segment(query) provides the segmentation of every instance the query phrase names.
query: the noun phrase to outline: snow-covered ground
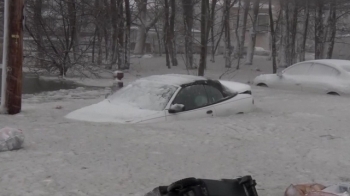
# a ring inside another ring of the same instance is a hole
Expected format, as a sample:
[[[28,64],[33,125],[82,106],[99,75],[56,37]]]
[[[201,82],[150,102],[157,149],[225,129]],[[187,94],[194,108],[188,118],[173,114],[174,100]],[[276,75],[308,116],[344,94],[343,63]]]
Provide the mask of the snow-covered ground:
[[[108,90],[84,90],[83,88],[25,96],[22,113],[15,116],[0,116],[0,127],[9,126],[22,129],[26,135],[24,149],[18,151],[0,153],[0,195],[27,196],[71,196],[99,195],[108,196],[141,195],[159,185],[166,185],[184,177],[213,178],[232,178],[243,175],[251,175],[257,180],[259,196],[280,196],[291,183],[318,182],[326,185],[341,182],[350,182],[349,129],[350,104],[348,98],[252,87],[258,109],[252,113],[221,118],[213,118],[152,124],[128,125],[105,123],[92,123],[72,121],[62,117],[73,110],[101,101]]]

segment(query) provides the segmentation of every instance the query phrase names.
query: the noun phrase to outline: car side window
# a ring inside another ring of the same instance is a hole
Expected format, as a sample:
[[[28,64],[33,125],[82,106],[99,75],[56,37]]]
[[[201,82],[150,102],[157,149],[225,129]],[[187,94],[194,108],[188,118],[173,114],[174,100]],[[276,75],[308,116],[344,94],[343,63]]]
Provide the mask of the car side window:
[[[217,103],[218,102],[224,98],[224,97],[221,91],[218,89],[214,87],[209,85],[205,85],[205,87],[208,97],[209,104]]]
[[[331,67],[321,64],[315,63],[312,67],[310,73],[310,75],[315,76],[336,76],[340,73],[337,70]]]
[[[209,104],[207,96],[206,91],[203,85],[191,85],[193,86],[189,86],[182,88],[175,98],[172,104],[182,104],[186,107],[184,107],[184,111],[186,111],[195,109],[207,106]]]
[[[302,75],[307,75],[311,67],[312,63],[301,63],[303,64],[298,64],[286,69],[283,73],[287,75],[293,75],[291,76]]]

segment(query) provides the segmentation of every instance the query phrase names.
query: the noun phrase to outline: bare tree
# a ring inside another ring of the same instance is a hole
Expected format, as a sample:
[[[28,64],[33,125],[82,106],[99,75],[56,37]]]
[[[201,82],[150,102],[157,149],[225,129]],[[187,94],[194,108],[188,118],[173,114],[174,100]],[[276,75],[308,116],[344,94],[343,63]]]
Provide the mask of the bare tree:
[[[253,9],[252,27],[250,33],[250,40],[247,52],[246,65],[251,65],[253,64],[253,60],[255,49],[256,40],[257,28],[257,21],[259,12],[260,4],[260,0],[254,0]]]
[[[248,16],[250,8],[250,0],[245,0],[243,6],[243,17],[242,26],[240,34],[240,37],[238,41],[239,42],[238,47],[235,48],[235,52],[234,57],[237,58],[242,58],[242,56],[244,48],[245,40],[246,30],[248,18]]]
[[[290,32],[289,36],[291,37],[291,41],[290,45],[289,56],[290,56],[288,64],[291,65],[295,63],[296,63],[297,59],[296,50],[296,42],[297,34],[298,16],[298,8],[299,10],[298,0],[294,0],[293,3],[292,14],[293,12],[292,16],[290,24],[291,24]]]
[[[239,34],[240,20],[241,3],[241,0],[238,0],[238,9],[236,21],[235,28],[236,41],[235,54],[239,54],[240,52],[238,51],[242,48]],[[241,58],[237,58],[238,60],[237,59],[237,64],[236,68],[237,70],[240,69],[240,62]]]
[[[208,42],[207,33],[208,26],[207,28],[208,22],[208,16],[209,0],[202,0],[201,7],[201,44],[200,61],[198,69],[198,75],[200,76],[204,76],[204,71],[206,66],[207,58],[207,46]]]
[[[326,52],[326,57],[327,59],[331,59],[332,58],[335,41],[337,25],[337,17],[336,10],[337,2],[338,1],[334,0],[330,2],[330,14],[328,22],[328,28],[331,32],[331,35],[329,36],[327,54]]]
[[[272,8],[272,0],[269,0],[269,17],[270,25],[271,43],[272,49],[271,53],[272,55],[272,59],[273,73],[277,73],[277,65],[276,58],[277,54],[276,41],[276,35],[275,31],[273,15]]]
[[[112,52],[110,62],[110,64],[109,68],[112,69],[112,67],[117,61],[117,56],[120,56],[117,54],[118,36],[118,25],[117,20],[118,22],[118,16],[117,1],[115,0],[110,0],[111,16],[112,21],[116,21],[112,23]]]
[[[210,25],[208,25],[210,29],[211,39],[211,44],[212,42],[211,47],[212,45],[211,50],[211,62],[215,62],[215,38],[214,34],[215,20],[215,12],[216,14],[215,10],[217,2],[217,0],[213,0],[211,1],[210,18]],[[208,32],[208,38],[209,36],[209,30]]]
[[[231,0],[225,0],[224,2],[223,13],[224,23],[225,41],[225,52],[224,50],[225,66],[226,68],[230,68],[231,66],[231,59],[232,49],[230,35],[231,35],[230,28],[230,8]]]
[[[324,23],[323,19],[324,11],[324,0],[318,0],[316,3],[316,7],[315,26],[315,59],[321,59],[325,56],[323,56],[324,52]]]
[[[280,45],[279,54],[280,62],[280,66],[285,67],[289,66],[288,65],[288,61],[289,41],[289,13],[288,8],[289,2],[283,1],[285,0],[280,0],[281,14],[282,12],[280,23]]]
[[[100,65],[102,64],[103,47],[102,43],[103,39],[103,29],[102,24],[103,19],[102,14],[100,10],[102,10],[102,8],[100,0],[95,0],[95,5],[96,9],[94,11],[95,19],[95,28],[97,39],[97,47],[98,53],[97,60],[97,64]],[[95,39],[94,41],[94,45],[93,46],[95,50]],[[94,52],[93,54],[93,60],[94,58]]]
[[[33,28],[35,28],[34,33],[35,38],[36,36],[37,43],[38,41],[36,48],[37,52],[36,59],[37,57],[36,63],[40,68],[44,67],[43,55],[44,53],[42,45],[43,43],[41,28],[42,18],[42,0],[35,0],[34,3],[34,7],[33,11],[34,13]]]
[[[169,26],[169,4],[168,0],[164,0],[164,24],[163,33],[164,45],[166,60],[166,66],[169,68],[171,68],[170,61],[169,49],[169,45],[171,45],[171,41],[169,39],[169,35],[170,31]]]
[[[27,7],[29,15],[35,16],[27,20],[26,27],[27,32],[33,41],[29,43],[34,45],[39,55],[40,61],[45,62],[45,69],[48,71],[58,71],[61,76],[65,76],[68,70],[75,65],[80,64],[83,58],[84,51],[78,51],[79,43],[77,40],[77,35],[78,27],[77,29],[78,18],[81,17],[81,11],[82,7],[78,5],[76,1],[68,0],[70,1],[56,1],[46,2],[45,6],[51,11],[45,13],[45,17],[43,17],[43,1],[35,1],[34,0],[27,2],[29,5],[35,5]],[[32,58],[31,53],[27,57]]]
[[[124,2],[125,6],[125,15],[126,21],[125,36],[125,44],[124,42],[125,49],[124,47],[125,54],[124,63],[124,67],[121,68],[124,69],[129,69],[130,67],[130,37],[131,21],[131,17],[130,4],[129,0],[125,0]]]
[[[189,69],[193,69],[193,37],[192,33],[193,29],[193,19],[194,21],[193,14],[194,4],[193,0],[182,0],[183,9],[184,15],[184,19],[185,39],[185,53],[186,59],[185,63],[187,68]]]
[[[123,0],[117,0],[118,14],[118,32],[117,49],[116,47],[118,62],[118,69],[126,68],[124,64],[125,62],[125,53],[126,53],[124,45],[125,45],[126,41],[126,37],[124,32],[125,30],[125,20],[124,13]],[[113,21],[112,22],[113,24]]]
[[[137,4],[138,12],[138,18],[140,22],[137,33],[137,37],[136,44],[134,49],[134,53],[138,55],[140,55],[144,54],[144,50],[147,36],[147,34],[151,27],[153,27],[157,21],[158,21],[159,17],[162,13],[156,13],[156,14],[150,22],[148,22],[147,18],[147,8],[148,0],[135,0]]]
[[[302,33],[302,39],[300,48],[299,61],[305,61],[306,43],[308,35],[309,24],[310,12],[310,4],[309,0],[307,0],[305,1],[304,10],[304,17]]]
[[[176,52],[175,35],[175,23],[176,11],[176,7],[175,0],[170,0],[171,14],[170,13],[169,24],[169,44],[169,50],[171,58],[171,61],[173,66],[177,66],[178,64],[176,56]]]

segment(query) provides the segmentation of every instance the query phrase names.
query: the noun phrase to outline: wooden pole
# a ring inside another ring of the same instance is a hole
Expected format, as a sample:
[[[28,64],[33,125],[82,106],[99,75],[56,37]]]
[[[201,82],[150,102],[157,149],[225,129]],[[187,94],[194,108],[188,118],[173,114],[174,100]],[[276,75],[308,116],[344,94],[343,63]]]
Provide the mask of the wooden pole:
[[[10,0],[9,11],[9,32],[8,57],[7,82],[6,99],[7,110],[8,114],[15,114],[20,113],[21,109],[22,97],[22,74],[23,52],[23,16],[24,0]]]

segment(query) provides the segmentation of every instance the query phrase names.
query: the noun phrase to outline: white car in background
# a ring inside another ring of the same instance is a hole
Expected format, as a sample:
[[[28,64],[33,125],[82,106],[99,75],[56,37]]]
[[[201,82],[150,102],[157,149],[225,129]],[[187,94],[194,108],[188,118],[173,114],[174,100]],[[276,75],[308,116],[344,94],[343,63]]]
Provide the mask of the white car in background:
[[[304,91],[311,92],[334,95],[350,95],[350,61],[346,60],[323,59],[321,60],[313,60],[297,63],[276,74],[264,74],[259,76],[254,79],[254,85],[260,86],[290,90]]]
[[[96,104],[74,111],[66,116],[66,118],[85,121],[96,122],[138,123],[145,123],[178,120],[187,120],[196,118],[224,116],[249,112],[254,109],[254,102],[250,86],[246,84],[228,81],[212,80],[203,77],[187,75],[169,74],[167,75],[155,75],[136,80],[136,81],[124,87],[106,99]]]

